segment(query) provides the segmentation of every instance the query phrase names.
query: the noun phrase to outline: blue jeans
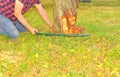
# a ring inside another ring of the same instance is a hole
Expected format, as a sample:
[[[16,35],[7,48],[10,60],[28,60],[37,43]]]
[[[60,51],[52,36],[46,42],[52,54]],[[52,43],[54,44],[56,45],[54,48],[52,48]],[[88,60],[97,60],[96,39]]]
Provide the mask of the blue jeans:
[[[20,32],[23,32],[27,30],[25,28],[17,19],[15,24],[9,19],[1,15],[0,16],[0,34],[5,35],[6,35],[10,38],[14,38],[18,37]]]

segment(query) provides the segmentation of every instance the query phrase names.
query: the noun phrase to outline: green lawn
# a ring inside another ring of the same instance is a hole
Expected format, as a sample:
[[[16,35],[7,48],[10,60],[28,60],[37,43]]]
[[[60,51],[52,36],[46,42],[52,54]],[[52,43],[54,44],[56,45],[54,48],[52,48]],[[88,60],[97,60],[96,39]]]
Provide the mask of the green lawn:
[[[8,38],[4,36],[0,36],[0,77],[120,77],[120,38],[119,40],[120,36],[119,37],[120,31],[120,1],[118,0],[92,0],[92,2],[90,3],[79,3],[78,15],[78,19],[76,23],[76,25],[85,27],[85,29],[86,29],[84,33],[88,33],[92,35],[89,37],[49,37],[36,35],[32,35],[28,32],[21,33],[18,39],[8,39]],[[24,15],[28,22],[37,29],[42,32],[52,32],[49,28],[44,22],[41,18],[34,6],[25,15]],[[53,23],[53,15],[52,6],[53,8],[52,0],[44,1],[46,0],[41,0],[41,2],[44,7],[47,11],[50,19]]]

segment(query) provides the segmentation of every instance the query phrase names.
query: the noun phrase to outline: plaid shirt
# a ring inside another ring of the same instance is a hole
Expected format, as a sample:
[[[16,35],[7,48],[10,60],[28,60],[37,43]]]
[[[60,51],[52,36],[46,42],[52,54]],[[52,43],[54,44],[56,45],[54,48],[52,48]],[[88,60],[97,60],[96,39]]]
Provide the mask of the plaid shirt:
[[[17,19],[14,14],[15,5],[15,1],[17,0],[0,0],[0,14],[11,20],[15,23],[15,22]],[[18,0],[23,3],[24,6],[21,12],[23,14],[29,9],[31,8],[33,4],[39,4],[40,3],[39,0]]]

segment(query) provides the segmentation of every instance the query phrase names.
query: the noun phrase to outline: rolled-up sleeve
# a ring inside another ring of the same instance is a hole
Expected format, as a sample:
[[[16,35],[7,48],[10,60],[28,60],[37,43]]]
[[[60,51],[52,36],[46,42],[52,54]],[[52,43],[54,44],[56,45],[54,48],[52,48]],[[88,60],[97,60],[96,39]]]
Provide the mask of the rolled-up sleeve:
[[[40,0],[35,0],[34,3],[36,4],[40,4]]]
[[[35,1],[30,1],[33,2],[35,4],[40,4],[40,0],[33,0]],[[25,0],[18,0],[24,4],[28,2]]]
[[[19,0],[20,2],[24,4],[26,2],[23,0]]]

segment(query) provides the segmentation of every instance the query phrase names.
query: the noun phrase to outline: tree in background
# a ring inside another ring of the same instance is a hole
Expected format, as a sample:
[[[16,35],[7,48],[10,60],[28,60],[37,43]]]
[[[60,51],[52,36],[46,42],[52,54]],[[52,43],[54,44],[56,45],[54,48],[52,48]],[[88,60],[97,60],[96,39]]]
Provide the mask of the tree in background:
[[[77,12],[78,4],[78,0],[54,0],[54,26],[56,30],[57,28],[57,30],[62,32],[66,34],[73,33],[82,33],[84,30],[84,28],[81,28],[74,26],[77,19]]]

